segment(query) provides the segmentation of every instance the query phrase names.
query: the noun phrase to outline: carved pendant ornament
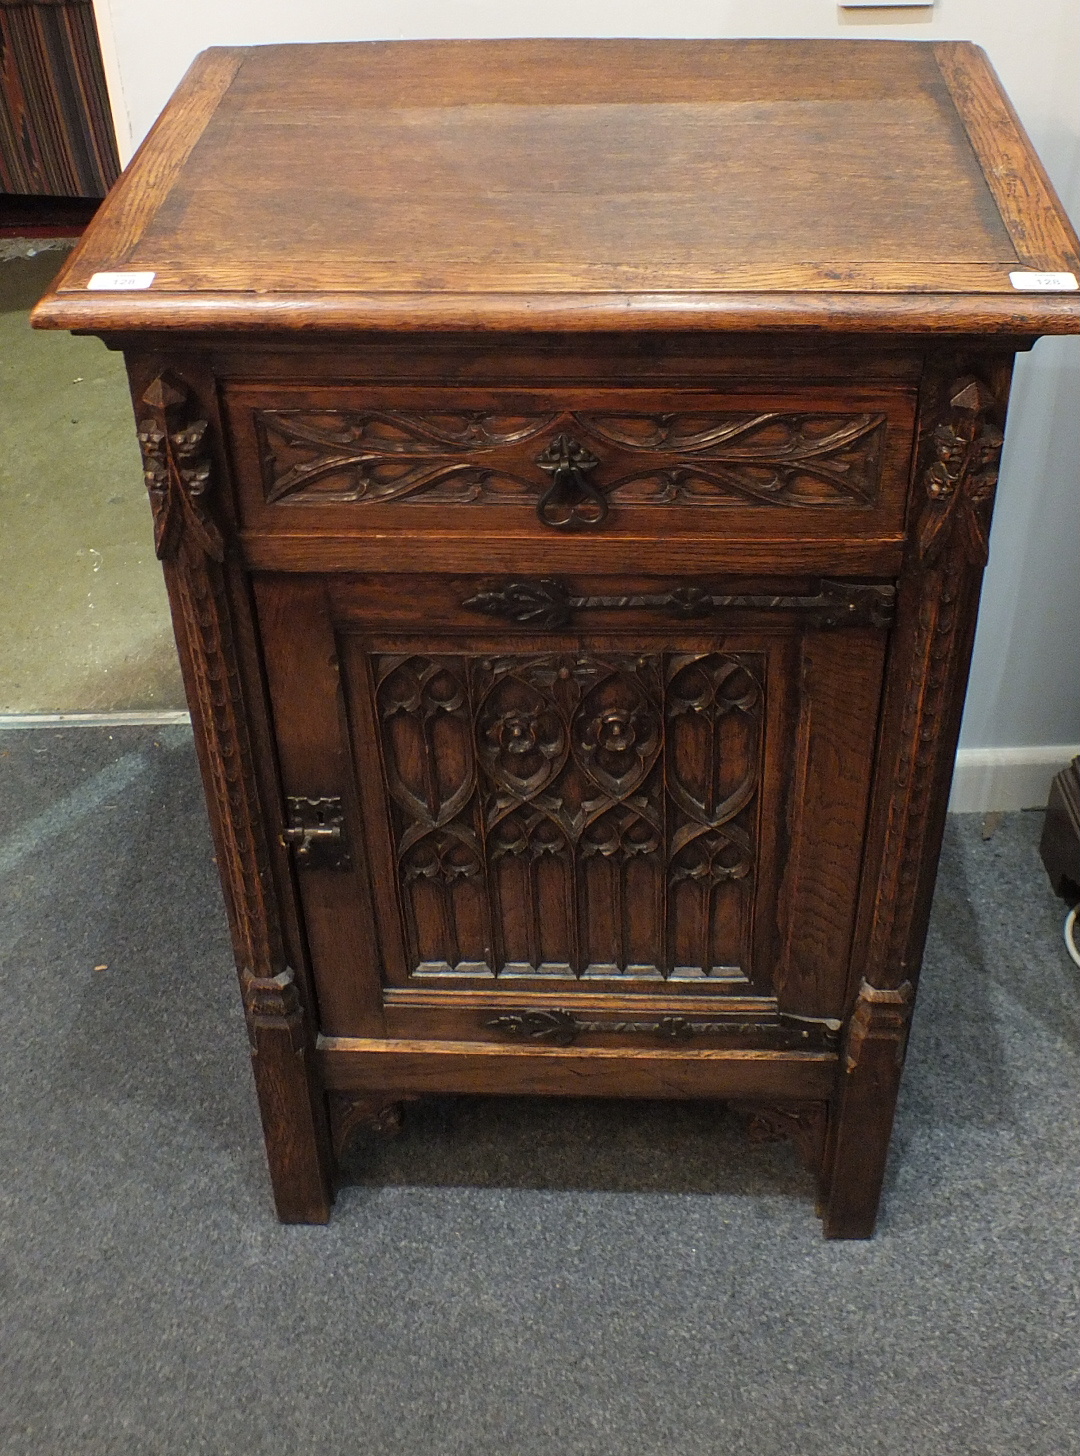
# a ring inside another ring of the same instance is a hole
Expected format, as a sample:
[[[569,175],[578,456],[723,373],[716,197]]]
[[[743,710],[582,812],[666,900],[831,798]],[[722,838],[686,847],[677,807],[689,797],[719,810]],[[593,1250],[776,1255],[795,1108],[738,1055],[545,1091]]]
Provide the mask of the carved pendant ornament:
[[[950,389],[949,412],[933,430],[933,457],[923,475],[924,502],[918,530],[919,554],[925,563],[932,564],[955,533],[964,559],[979,567],[986,565],[991,517],[998,476],[1003,434],[991,417],[996,402],[988,388],[976,379],[961,379]]]
[[[677,977],[715,977],[745,984],[762,753],[764,659],[759,655],[718,653],[630,655],[581,653],[511,657],[378,655],[373,659],[384,768],[410,959],[414,974]]]
[[[225,557],[222,536],[206,509],[204,500],[210,477],[210,460],[207,445],[207,420],[186,417],[187,392],[166,374],[155,379],[141,397],[149,411],[138,420],[138,437],[143,459],[144,474],[153,513],[156,555],[162,560],[176,555],[183,540],[219,563]]]
[[[612,506],[669,504],[712,506],[759,504],[801,507],[873,505],[882,471],[887,420],[884,414],[843,415],[801,412],[608,414],[574,411],[513,416],[474,410],[451,411],[263,409],[254,412],[267,501],[438,504],[536,504],[542,522],[562,530],[598,527]]]

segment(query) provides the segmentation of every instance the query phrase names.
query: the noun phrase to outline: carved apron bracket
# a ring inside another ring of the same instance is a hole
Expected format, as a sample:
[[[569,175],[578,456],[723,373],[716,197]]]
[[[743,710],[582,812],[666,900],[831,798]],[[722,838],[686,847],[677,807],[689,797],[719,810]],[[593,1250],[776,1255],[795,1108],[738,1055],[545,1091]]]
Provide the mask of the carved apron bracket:
[[[417,1097],[393,1092],[367,1093],[332,1090],[327,1095],[332,1142],[336,1160],[340,1164],[346,1161],[357,1144],[391,1140],[402,1132],[405,1101],[418,1101]]]
[[[751,1101],[734,1101],[728,1104],[734,1110],[749,1117],[747,1135],[750,1142],[755,1145],[783,1141],[790,1142],[803,1165],[817,1182],[821,1176],[827,1121],[827,1104],[823,1101],[805,1101],[770,1103]]]

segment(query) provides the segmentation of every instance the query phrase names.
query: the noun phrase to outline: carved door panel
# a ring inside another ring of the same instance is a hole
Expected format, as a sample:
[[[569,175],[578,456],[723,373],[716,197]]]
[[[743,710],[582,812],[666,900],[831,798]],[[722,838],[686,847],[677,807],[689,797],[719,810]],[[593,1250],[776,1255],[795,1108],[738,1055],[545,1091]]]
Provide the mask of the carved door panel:
[[[397,885],[398,904],[384,916],[384,943],[394,951],[394,980],[466,978],[749,981],[753,965],[753,890],[766,791],[763,780],[768,652],[743,650],[663,651],[656,642],[636,653],[612,642],[538,650],[536,644],[475,642],[470,650],[366,651],[350,637],[346,654],[357,728],[377,741],[383,792],[365,775],[365,821],[389,820],[392,831],[375,846],[381,878]]]
[[[571,1008],[579,1002],[700,1008],[702,996],[741,1014],[829,1019],[841,1012],[882,671],[890,590],[815,583],[693,583],[516,583],[511,596],[473,578],[264,578],[257,587],[287,797],[342,796],[351,860],[346,868],[298,868],[324,1028],[339,1034],[475,1034],[480,1014],[536,996]]]

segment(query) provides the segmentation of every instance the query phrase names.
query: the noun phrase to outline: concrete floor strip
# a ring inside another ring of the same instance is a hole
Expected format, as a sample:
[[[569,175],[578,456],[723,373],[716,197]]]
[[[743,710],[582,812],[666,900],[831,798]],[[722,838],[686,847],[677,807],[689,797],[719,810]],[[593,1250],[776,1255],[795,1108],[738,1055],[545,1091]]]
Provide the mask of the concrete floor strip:
[[[0,714],[0,730],[66,727],[109,727],[190,725],[190,714],[183,710],[147,710],[83,712],[41,714]]]

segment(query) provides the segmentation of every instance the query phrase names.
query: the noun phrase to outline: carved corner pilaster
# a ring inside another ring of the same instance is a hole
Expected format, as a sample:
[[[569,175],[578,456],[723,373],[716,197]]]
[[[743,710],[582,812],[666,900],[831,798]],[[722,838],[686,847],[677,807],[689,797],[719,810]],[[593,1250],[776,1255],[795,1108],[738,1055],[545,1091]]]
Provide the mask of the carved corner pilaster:
[[[746,1134],[750,1142],[755,1145],[783,1141],[790,1142],[803,1165],[817,1182],[821,1176],[827,1125],[827,1103],[820,1101],[770,1103],[747,1101],[738,1101],[729,1105],[750,1118]]]
[[[286,964],[246,711],[226,562],[226,542],[214,513],[215,485],[209,421],[212,414],[196,391],[170,370],[134,390],[138,432],[154,521],[155,549],[165,568],[193,727],[200,745],[204,781],[248,1027],[268,1157],[279,1218],[293,1222],[324,1222],[330,1207],[329,1150],[323,1109],[314,1088],[310,1038],[293,971]]]
[[[248,981],[269,982],[286,968],[270,886],[270,874],[224,569],[225,543],[211,510],[214,486],[208,424],[195,393],[174,372],[160,373],[135,399],[139,437],[154,520],[156,549],[166,567],[193,725],[203,742],[207,793],[219,851],[220,865],[246,1006]]]
[[[877,804],[885,816],[877,882],[863,904],[868,928],[862,962],[879,985],[898,986],[918,973],[925,933],[951,765],[955,751],[998,471],[1008,387],[1007,369],[989,360],[984,371],[995,387],[964,369],[962,361],[946,357],[928,380],[920,428],[921,443],[912,504],[916,515],[900,590],[893,652],[895,661],[883,714],[884,734],[879,758]]]

